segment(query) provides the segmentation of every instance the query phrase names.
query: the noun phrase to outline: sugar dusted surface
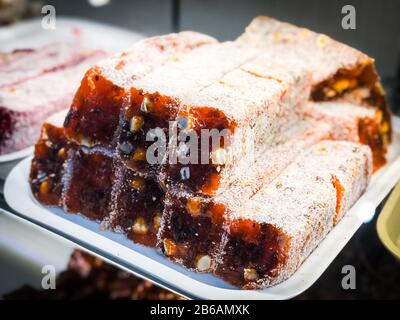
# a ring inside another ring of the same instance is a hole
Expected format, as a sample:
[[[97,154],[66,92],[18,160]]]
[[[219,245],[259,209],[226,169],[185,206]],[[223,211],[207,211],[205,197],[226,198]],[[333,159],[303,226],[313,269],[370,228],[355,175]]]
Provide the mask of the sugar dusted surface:
[[[178,59],[183,55],[188,52],[204,45],[217,43],[217,40],[207,35],[195,32],[186,31],[186,32],[175,33],[161,36],[157,36],[142,40],[132,45],[130,48],[107,59],[98,64],[104,76],[117,85],[128,89],[136,85],[136,81],[157,68],[170,61]]]
[[[373,63],[373,60],[359,51],[344,44],[340,43],[325,35],[321,34],[267,17],[260,16],[254,19],[246,29],[245,33],[236,40],[240,43],[244,43],[255,47],[262,48],[264,54],[269,55],[269,59],[276,62],[299,66],[313,71],[313,79],[314,83],[318,83],[329,78],[341,68],[348,69],[361,65]]]
[[[294,126],[281,134],[275,145],[265,149],[261,149],[251,157],[246,157],[241,161],[227,174],[223,174],[221,181],[221,186],[217,191],[215,198],[216,201],[227,205],[230,211],[235,212],[243,207],[245,199],[248,199],[256,193],[263,185],[267,185],[277,177],[296,157],[300,153],[305,149],[329,137],[331,133],[331,127],[325,123],[312,120],[304,120],[299,122]]]
[[[370,107],[357,105],[344,102],[322,102],[318,103],[310,102],[305,109],[306,114],[315,119],[329,123],[332,127],[333,138],[336,140],[347,140],[355,142],[360,142],[359,129],[359,124],[360,120],[369,119],[372,121],[378,121],[376,114],[376,109]]]
[[[39,135],[41,123],[51,115],[70,106],[74,94],[85,71],[102,57],[103,53],[96,53],[83,62],[75,66],[53,72],[46,73],[38,78],[29,79],[16,85],[7,86],[0,89],[0,108],[9,113],[12,123],[12,132],[4,134],[0,149],[1,153],[6,153],[13,152],[34,144]]]
[[[190,104],[194,96],[200,96],[199,92],[206,87],[211,85],[219,80],[227,73],[238,68],[256,56],[257,50],[250,48],[245,48],[239,45],[229,42],[219,44],[213,44],[205,46],[192,51],[178,59],[170,62],[146,76],[137,82],[137,86],[147,92],[158,92],[163,95],[171,96],[178,99],[184,104]]]
[[[88,58],[102,52],[94,52],[91,50],[84,49],[75,43],[52,43],[41,48],[30,51],[21,56],[17,53],[7,53],[9,62],[8,63],[0,64],[0,88],[7,86],[16,85],[24,81],[35,78],[47,73],[70,67],[82,62]]]
[[[277,267],[277,276],[272,278],[262,278],[246,286],[250,288],[258,288],[276,284],[288,278],[300,265],[304,260],[316,247],[332,228],[337,221],[355,202],[365,189],[371,173],[371,154],[369,148],[355,143],[340,141],[323,141],[313,146],[304,152],[273,181],[253,196],[243,208],[232,213],[228,219],[249,219],[261,224],[271,224],[285,233],[290,239],[290,246],[287,253],[288,260],[282,265]],[[343,211],[338,218],[336,214],[337,202],[336,190],[332,182],[332,175],[338,176],[344,187]]]

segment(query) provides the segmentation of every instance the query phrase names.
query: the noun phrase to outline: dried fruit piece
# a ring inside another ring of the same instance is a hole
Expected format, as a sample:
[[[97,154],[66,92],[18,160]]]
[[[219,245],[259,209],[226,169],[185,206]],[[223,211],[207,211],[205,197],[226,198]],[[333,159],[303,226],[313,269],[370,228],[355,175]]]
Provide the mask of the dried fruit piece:
[[[176,245],[173,241],[168,239],[164,239],[163,243],[164,247],[164,251],[167,256],[174,256],[176,253],[176,249],[177,251]]]
[[[141,191],[144,189],[145,185],[145,180],[143,178],[139,177],[136,177],[131,180],[130,185],[134,190]]]
[[[143,148],[140,147],[136,149],[133,155],[133,160],[138,161],[142,161],[146,160],[146,150]]]
[[[196,197],[194,198],[192,198],[188,199],[187,204],[187,209],[190,214],[194,216],[196,216],[200,214],[201,212],[201,199]]]

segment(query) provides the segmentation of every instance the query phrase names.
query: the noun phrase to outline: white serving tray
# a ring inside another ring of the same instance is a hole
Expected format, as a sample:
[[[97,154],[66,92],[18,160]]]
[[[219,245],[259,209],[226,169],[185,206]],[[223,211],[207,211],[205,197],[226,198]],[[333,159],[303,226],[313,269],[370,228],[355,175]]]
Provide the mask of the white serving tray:
[[[127,239],[121,234],[114,233],[110,231],[100,231],[98,223],[91,221],[79,215],[67,214],[62,209],[43,207],[32,196],[28,181],[30,158],[23,161],[14,168],[6,180],[4,191],[6,202],[21,216],[67,238],[134,273],[158,283],[167,288],[191,298],[212,299],[288,299],[297,295],[309,288],[320,276],[363,223],[372,219],[376,208],[389,192],[400,178],[400,118],[393,118],[394,138],[388,154],[388,163],[373,176],[370,184],[365,193],[354,206],[306,260],[294,275],[279,285],[261,290],[240,290],[209,274],[202,274],[189,271],[178,265],[169,261],[153,249],[136,244]]]
[[[20,48],[37,48],[52,42],[76,42],[77,38],[76,34],[79,33],[79,41],[87,48],[98,49],[102,49],[111,54],[127,48],[131,44],[143,38],[143,35],[123,29],[82,19],[76,18],[56,17],[56,30],[46,30],[41,27],[41,19],[35,19],[4,27],[0,27],[0,45],[1,51],[9,51]],[[29,147],[22,150],[4,155],[0,155],[0,179],[4,179],[13,166],[17,163],[17,160],[24,158],[32,154],[33,148]]]

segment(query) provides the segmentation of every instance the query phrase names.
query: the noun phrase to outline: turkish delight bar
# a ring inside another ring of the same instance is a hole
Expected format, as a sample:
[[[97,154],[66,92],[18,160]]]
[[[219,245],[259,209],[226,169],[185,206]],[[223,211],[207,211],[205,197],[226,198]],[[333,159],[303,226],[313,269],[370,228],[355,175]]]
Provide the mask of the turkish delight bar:
[[[301,110],[308,98],[308,78],[303,75],[289,75],[278,66],[268,65],[264,59],[257,59],[227,73],[218,81],[191,95],[192,100],[184,99],[190,107],[181,107],[178,103],[178,125],[185,117],[187,126],[178,129],[200,133],[202,129],[216,129],[221,130],[229,128],[233,130],[230,139],[235,141],[229,146],[237,152],[234,161],[244,163],[249,159],[246,153],[244,139],[245,134],[250,139],[256,138],[255,152],[259,154],[263,152],[271,145],[281,138],[278,132],[295,123],[299,118],[294,110]],[[229,171],[222,175],[224,163],[209,163],[209,152],[213,150],[207,148],[207,164],[195,164],[188,166],[173,165],[169,163],[163,167],[149,165],[146,158],[146,149],[148,145],[139,142],[145,140],[145,130],[132,130],[133,120],[140,119],[140,125],[165,129],[161,121],[165,121],[162,104],[167,100],[159,98],[165,92],[160,90],[154,96],[146,96],[151,103],[151,108],[145,110],[139,109],[140,103],[136,103],[137,114],[127,118],[132,120],[121,123],[122,131],[119,135],[119,145],[117,149],[126,167],[136,172],[133,185],[129,181],[121,188],[116,187],[120,199],[127,201],[126,192],[137,197],[136,180],[143,182],[147,199],[160,198],[153,181],[158,180],[162,189],[185,187],[191,191],[207,194],[213,194],[219,186],[213,182],[213,174],[219,182],[226,180],[234,174],[235,165],[230,164]],[[151,211],[151,206],[134,213],[126,209],[113,211],[109,220],[111,224],[127,231],[129,236],[138,239],[153,235],[152,230],[158,229],[162,211],[158,207]],[[177,90],[191,90],[193,62],[189,64],[182,58],[185,68],[179,64],[165,65],[163,73],[170,75],[176,73],[185,82]],[[195,55],[197,61],[211,62],[210,55],[199,54],[201,49],[190,56],[191,61]],[[256,68],[264,70],[264,74],[255,75],[248,71]],[[188,169],[189,179],[182,179],[182,169]],[[143,83],[148,83],[148,77],[154,77],[152,83],[156,82],[154,74],[143,78]],[[210,81],[205,77],[194,77],[195,81]],[[232,50],[230,43],[228,49],[223,48],[224,55]],[[177,70],[178,66],[183,72],[168,72],[165,70]],[[217,79],[219,75],[215,72],[209,79]],[[174,88],[165,88],[171,96]],[[132,207],[136,200],[131,199],[128,208]],[[129,222],[124,226],[120,226],[120,221]],[[242,108],[234,110],[233,105],[238,105]],[[192,177],[190,169],[193,165],[194,170]],[[167,115],[167,119],[174,120],[174,118]],[[127,212],[131,218],[126,220]],[[217,97],[224,97],[219,102]],[[240,124],[235,128],[234,122]],[[195,152],[201,153],[196,147]],[[218,152],[225,152],[221,148]],[[173,172],[178,173],[174,177]],[[118,204],[120,200],[114,200]]]
[[[127,237],[135,242],[148,246],[155,247],[157,239],[157,234],[160,227],[164,206],[164,191],[160,186],[157,180],[151,177],[145,177],[130,169],[125,166],[121,162],[115,165],[115,176],[111,196],[111,212],[102,223],[105,227],[114,231],[124,233]]]
[[[41,288],[36,288],[26,284],[17,289],[2,296],[2,299],[9,300],[74,300],[164,300],[183,300],[184,298],[165,289],[158,287],[149,281],[141,279],[98,258],[76,248],[72,253],[65,270],[60,271],[55,280],[57,284],[55,290],[48,290]]]
[[[197,93],[193,93],[184,100],[185,107],[179,110],[177,119],[178,129],[178,135],[200,137],[197,141],[197,148],[192,148],[189,152],[199,156],[193,161],[192,155],[186,156],[185,151],[192,141],[187,143],[180,141],[168,150],[175,151],[180,157],[176,163],[169,162],[162,173],[168,187],[182,185],[192,192],[207,195],[213,195],[221,182],[232,175],[236,167],[273,145],[280,139],[282,133],[304,117],[302,109],[307,102],[310,85],[307,73],[299,72],[288,73],[282,66],[269,64],[264,58],[257,58],[245,63],[238,68],[227,73],[220,79]],[[215,137],[203,139],[202,132],[212,132],[212,129],[227,133],[221,139],[220,144],[213,145]]]
[[[68,108],[84,71],[99,59],[105,55],[101,52],[95,51],[82,62],[71,66],[47,72],[35,78],[29,78],[14,84],[7,85],[0,88],[0,154],[10,153],[25,148],[34,144],[37,138],[42,123],[51,115],[63,109]]]
[[[119,158],[115,153],[115,149],[108,143],[92,145],[87,138],[75,139],[68,135],[69,129],[68,122],[76,116],[72,111],[68,113],[64,128],[68,145],[67,158],[64,165],[62,193],[61,198],[62,206],[66,212],[79,213],[89,218],[100,222],[105,219],[110,222],[107,227],[126,232],[137,240],[143,239],[143,243],[148,244],[155,239],[154,230],[150,227],[150,232],[153,232],[153,237],[146,238],[143,232],[139,238],[135,237],[138,228],[132,228],[136,220],[140,223],[151,215],[144,212],[132,212],[132,206],[152,209],[156,201],[152,198],[159,199],[159,194],[147,195],[142,193],[143,189],[132,181],[126,182],[118,179],[128,178],[133,175],[138,183],[143,178],[130,170],[123,171]],[[91,98],[96,102],[96,112],[89,111],[85,118],[89,119],[94,114],[99,115],[98,111],[102,105],[108,108],[112,108],[112,101],[120,97],[125,98],[123,89],[112,84],[104,77],[86,76],[83,80],[79,90],[86,89],[90,90],[90,95],[85,97],[83,103],[83,107],[90,107]],[[195,45],[200,45],[205,41],[212,41],[210,37],[202,36],[196,40],[196,33],[193,40],[187,34],[182,32],[180,42],[176,43],[177,36],[156,37],[155,41],[149,40],[144,42],[151,52],[152,48],[157,51],[160,59],[162,51],[174,49],[175,54],[182,53],[175,50],[188,50]],[[129,51],[122,54],[123,57],[140,53],[143,48],[143,42],[136,45],[135,52]],[[139,63],[137,67],[128,63],[128,67],[137,70],[137,76],[147,71]],[[115,206],[121,215],[117,221],[112,220],[107,218],[112,215]],[[97,120],[92,128],[97,128],[96,135],[104,132]],[[119,187],[130,190],[130,195],[120,193]],[[112,91],[110,99],[105,98],[109,92],[108,88]],[[83,127],[85,121],[78,122],[78,126]],[[115,57],[108,60],[104,64],[113,62]],[[92,89],[92,81],[96,83],[96,88]],[[168,43],[172,48],[163,49]],[[150,180],[146,180],[146,186],[150,184]],[[173,52],[166,51],[171,56]],[[132,224],[126,224],[131,219]],[[78,93],[75,100],[80,98]],[[122,104],[115,107],[122,108]],[[120,93],[114,95],[115,91]],[[146,219],[145,223],[150,223]],[[120,223],[115,225],[116,221]],[[150,199],[149,203],[145,202]]]
[[[351,207],[363,192],[367,186],[372,170],[371,153],[368,147],[349,142],[325,141],[312,147],[299,156],[280,176],[252,197],[245,207],[227,215],[226,234],[219,250],[220,255],[214,273],[231,283],[246,288],[259,288],[276,284],[290,277],[294,272],[340,219]]]
[[[32,192],[35,198],[42,204],[49,206],[62,206],[62,201],[61,199],[62,195],[64,170],[64,165],[67,158],[68,144],[65,135],[65,130],[61,125],[52,121],[46,121],[43,125],[41,129],[40,137],[35,145],[34,156],[32,160],[30,174],[30,183]]]
[[[89,148],[76,145],[72,143],[69,147],[65,170],[64,174],[62,200],[63,207],[66,212],[79,213],[93,220],[101,222],[110,211],[110,205],[112,186],[114,179],[114,170],[112,153],[108,150],[103,148]]]
[[[311,96],[314,101],[321,101],[341,99],[352,101],[357,97],[357,104],[363,104],[376,107],[382,114],[380,127],[382,138],[386,145],[391,141],[390,113],[386,102],[385,95],[375,68],[374,59],[355,49],[337,41],[325,35],[321,34],[267,17],[260,16],[254,19],[246,29],[245,33],[236,40],[240,43],[244,43],[261,49],[265,55],[269,55],[269,60],[280,63],[284,62],[293,66],[300,66],[312,73],[313,87]]]
[[[47,73],[65,69],[72,66],[78,65],[94,55],[100,57],[104,56],[104,52],[100,50],[92,50],[86,49],[74,43],[51,43],[37,49],[21,49],[9,53],[5,53],[0,59],[3,63],[0,62],[0,88],[16,85],[22,82],[39,77]]]
[[[155,37],[136,43],[129,49],[97,64],[87,71],[74,98],[63,128],[45,125],[35,151],[31,172],[31,185],[34,196],[43,204],[63,207],[66,212],[78,213],[101,223],[101,227],[122,233],[134,242],[157,248],[170,259],[198,272],[212,272],[238,287],[250,289],[274,285],[289,277],[351,207],[364,191],[372,171],[383,165],[390,137],[390,118],[372,59],[356,50],[341,44],[323,35],[266,18],[256,18],[237,41],[220,43],[207,35],[190,32]]]
[[[137,80],[171,60],[178,59],[182,55],[199,47],[217,42],[214,38],[195,32],[181,32],[181,33],[158,36],[143,40],[134,44],[127,50],[99,63],[87,72],[76,94],[65,122],[66,133],[69,139],[88,146],[98,144],[105,146],[111,146],[117,129],[121,110],[129,105],[130,101],[129,94],[130,88],[134,86]]]
[[[329,125],[308,120],[299,123],[284,134],[276,145],[257,154],[253,163],[243,163],[229,178],[225,178],[212,197],[197,194],[177,188],[169,188],[165,198],[165,209],[162,218],[161,228],[158,237],[158,248],[170,259],[180,263],[190,269],[202,272],[210,271],[218,258],[216,253],[223,236],[223,223],[227,212],[238,210],[246,204],[253,195],[276,178],[296,157],[301,152],[314,144],[331,137],[332,133]]]
[[[175,117],[166,116],[163,112],[163,103],[168,100],[158,92],[155,94],[146,96],[148,106],[151,100],[151,107],[145,109],[141,108],[143,101],[136,102],[136,116],[134,108],[127,108],[122,117],[123,121],[120,126],[119,141],[117,148],[118,155],[123,161],[124,168],[118,171],[127,175],[127,181],[121,185],[115,187],[116,197],[113,201],[115,207],[105,223],[115,230],[125,230],[129,237],[135,237],[135,239],[154,238],[155,232],[159,227],[159,220],[161,219],[162,207],[156,207],[151,199],[159,199],[162,194],[160,189],[165,189],[164,175],[160,173],[159,166],[150,167],[146,160],[146,149],[148,145],[141,143],[145,141],[145,125],[148,131],[155,127],[165,129],[168,120],[175,120]],[[276,124],[272,124],[273,119],[283,118],[287,114],[284,122],[288,125],[294,123],[289,121],[292,117],[292,99],[298,106],[305,104],[307,94],[302,95],[298,92],[307,92],[307,81],[302,82],[298,79],[289,81],[287,75],[282,70],[275,66],[267,66],[266,62],[261,62],[265,68],[265,76],[255,76],[245,70],[236,70],[228,72],[220,81],[218,86],[211,85],[205,89],[205,93],[199,92],[197,96],[204,95],[217,98],[217,92],[224,93],[226,98],[218,104],[224,106],[225,110],[229,110],[229,101],[243,104],[244,112],[252,122],[251,112],[261,114],[265,112],[254,131],[258,134],[258,139],[268,139],[272,136],[264,126],[265,123],[270,123],[274,130],[278,131],[277,124],[283,124],[283,120],[276,120]],[[185,80],[188,89],[193,80],[207,82],[217,78],[232,67],[226,63],[223,69],[215,70],[213,74],[198,78],[193,76],[193,63],[189,63],[182,59],[187,66],[183,67],[179,64],[167,65],[163,69],[177,70],[178,68],[186,72],[176,73]],[[203,121],[201,129],[212,128],[225,129],[229,121],[220,122],[220,127],[213,125],[219,121],[218,114],[225,115],[215,107],[216,102],[210,99],[208,103],[214,103],[215,109],[191,106],[191,110],[206,109],[210,117],[197,119],[191,116],[190,121]],[[220,58],[222,54],[230,53],[239,58],[237,47],[230,45],[221,48],[214,48],[214,56]],[[209,54],[195,52],[190,57],[190,62],[194,59],[215,64],[221,60],[212,61]],[[131,207],[136,205],[138,198],[146,207],[132,213]],[[169,99],[177,112],[180,104],[173,104],[174,100]],[[243,93],[252,91],[252,96],[247,98]],[[249,69],[257,65],[255,61],[252,65],[243,65]],[[140,189],[146,190],[144,195],[140,195]],[[253,126],[245,121],[242,126]],[[139,123],[139,130],[132,130]],[[297,90],[297,82],[303,84]],[[171,72],[163,71],[167,74],[175,74]],[[277,79],[271,79],[273,73]],[[177,86],[181,91],[183,86]],[[143,197],[148,199],[143,203]],[[271,104],[269,109],[264,107]],[[241,94],[235,93],[238,89]],[[270,92],[264,88],[269,87]],[[148,81],[146,76],[143,81]],[[142,243],[142,240],[135,240]],[[159,183],[159,187],[154,186]]]
[[[328,123],[332,126],[333,140],[344,140],[356,142],[367,145],[371,148],[373,159],[373,163],[374,171],[380,168],[385,162],[385,155],[387,151],[387,146],[384,142],[380,130],[382,114],[376,108],[348,103],[348,102],[327,101],[316,103],[310,102],[306,109],[306,114],[315,119]]]

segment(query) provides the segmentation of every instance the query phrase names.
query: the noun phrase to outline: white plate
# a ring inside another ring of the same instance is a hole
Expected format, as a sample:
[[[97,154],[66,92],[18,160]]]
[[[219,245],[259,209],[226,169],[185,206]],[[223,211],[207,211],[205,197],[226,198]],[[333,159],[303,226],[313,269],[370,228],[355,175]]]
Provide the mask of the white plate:
[[[102,49],[111,54],[124,49],[145,36],[119,28],[82,19],[72,18],[57,17],[55,30],[46,30],[41,27],[41,19],[35,19],[23,22],[7,27],[0,27],[0,45],[1,51],[10,51],[19,48],[37,48],[52,42],[76,42],[76,33],[79,32],[79,39],[85,47],[95,49]],[[16,163],[16,161],[32,154],[33,148],[29,147],[18,151],[0,156],[0,178],[4,178],[9,171]]]
[[[123,235],[114,233],[110,231],[100,231],[98,223],[91,221],[79,215],[68,214],[59,209],[44,207],[37,202],[32,196],[28,181],[30,159],[26,159],[15,167],[7,178],[4,191],[7,203],[22,216],[51,230],[95,252],[143,277],[148,278],[188,297],[206,299],[286,299],[296,296],[311,286],[325,270],[361,225],[372,218],[376,208],[400,178],[400,118],[394,118],[393,122],[394,130],[394,140],[389,151],[387,165],[373,175],[370,185],[365,193],[354,206],[306,260],[294,275],[284,282],[271,288],[251,291],[238,289],[209,274],[201,274],[189,271],[178,265],[169,261],[153,249],[136,244],[127,239]]]

